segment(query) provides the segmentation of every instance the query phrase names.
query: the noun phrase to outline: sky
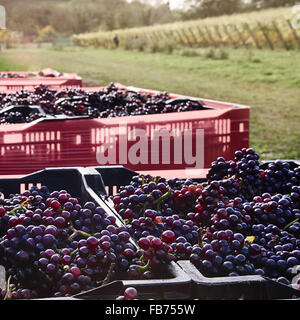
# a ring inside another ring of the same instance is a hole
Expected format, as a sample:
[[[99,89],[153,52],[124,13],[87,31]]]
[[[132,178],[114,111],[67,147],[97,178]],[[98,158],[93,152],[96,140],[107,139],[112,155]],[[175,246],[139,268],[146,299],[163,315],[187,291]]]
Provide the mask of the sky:
[[[176,9],[182,9],[184,8],[184,4],[185,0],[162,0],[165,2],[169,2],[171,10]],[[151,4],[155,4],[156,0],[144,0],[144,2],[147,2]],[[133,0],[128,0],[126,1],[130,2]],[[186,5],[185,6],[186,8]]]
[[[185,0],[169,0],[171,10],[172,9],[178,9],[176,8],[182,9],[184,1]]]
[[[171,10],[176,9],[183,9],[187,7],[185,3],[185,0],[162,0],[165,2],[169,2]],[[155,0],[145,0],[148,1],[150,3],[155,3]],[[252,0],[243,0],[247,3],[248,1],[248,3]]]

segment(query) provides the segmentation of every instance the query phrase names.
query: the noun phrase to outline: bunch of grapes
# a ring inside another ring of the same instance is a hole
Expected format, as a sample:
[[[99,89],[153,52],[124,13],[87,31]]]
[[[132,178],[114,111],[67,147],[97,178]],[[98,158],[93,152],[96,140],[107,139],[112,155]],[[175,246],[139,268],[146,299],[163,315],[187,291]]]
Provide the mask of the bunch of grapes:
[[[240,233],[235,233],[229,229],[225,230],[215,231],[208,238],[204,236],[200,244],[194,245],[192,249],[192,253],[190,256],[190,260],[204,275],[209,277],[224,276],[238,276],[255,274],[255,267],[251,262],[248,255],[248,248],[246,244],[245,237]]]
[[[195,212],[196,213],[195,218],[196,222],[201,225],[205,225],[219,207],[223,207],[225,205],[224,201],[224,194],[225,190],[223,186],[221,185],[219,181],[215,180],[210,183],[203,183],[203,189],[201,193],[196,201]]]
[[[214,212],[204,226],[207,226],[207,230],[211,232],[229,229],[235,232],[243,233],[241,234],[246,235],[250,234],[252,218],[251,217],[245,208],[245,206],[247,210],[247,206],[243,204],[241,198],[237,197],[226,205],[220,205]]]
[[[125,221],[128,232],[138,241],[150,237],[160,237],[170,245],[170,251],[176,260],[189,259],[207,277],[248,275],[255,274],[262,275],[292,286],[292,268],[299,263],[300,201],[299,167],[292,168],[287,162],[276,161],[268,164],[267,169],[259,164],[259,157],[253,148],[244,149],[235,152],[235,159],[227,161],[221,156],[214,162],[205,182],[200,183],[176,178],[167,180],[163,178],[146,175],[134,176],[130,184],[121,188],[113,198],[115,209]],[[165,234],[169,240],[164,239]],[[273,177],[272,181],[267,177]]]
[[[165,230],[165,226],[163,222],[164,217],[158,215],[157,211],[149,209],[145,210],[144,216],[140,217],[136,219],[132,219],[126,226],[129,233],[138,241],[141,237],[145,237],[149,235],[160,236],[163,231]],[[132,212],[130,211],[126,211],[126,216],[130,218],[127,214]]]
[[[13,73],[9,72],[5,73],[4,72],[0,72],[0,78],[8,78],[6,79],[11,78],[23,78],[25,77],[17,73]]]
[[[222,177],[217,180],[221,180],[225,177],[232,177],[240,184],[239,191],[241,197],[246,200],[250,200],[254,196],[262,192],[262,179],[264,176],[264,172],[259,167],[259,156],[253,148],[244,148],[235,152],[235,159],[227,162],[221,157],[214,166],[218,169],[211,170],[213,171],[208,174],[213,176]],[[219,167],[223,168],[220,174],[219,172]]]
[[[211,167],[209,170],[207,174],[207,180],[210,182],[214,180],[221,180],[224,178],[230,175],[231,176],[233,175],[233,172],[231,172],[232,174],[231,175],[229,174],[229,170],[231,167],[229,161],[224,161],[226,160],[222,157],[218,157],[216,161],[214,161],[211,163]],[[234,168],[236,167],[236,163],[233,161],[231,161],[233,169]]]
[[[134,176],[130,185],[120,188],[119,192],[113,197],[113,201],[115,209],[121,216],[126,224],[128,232],[137,240],[150,236],[161,237],[165,231],[170,230],[178,237],[192,244],[197,243],[198,235],[198,226],[194,218],[193,212],[195,207],[196,201],[203,188],[201,184],[192,184],[188,181],[178,183],[178,180],[167,181],[158,177],[140,176]],[[180,244],[177,249],[181,256],[184,251],[180,249]],[[173,191],[170,185],[176,185],[176,189]]]
[[[197,200],[201,195],[204,188],[203,185],[195,183],[193,184],[187,184],[187,182],[185,182],[180,189],[174,191],[173,198],[174,213],[178,214],[183,217],[185,218],[186,214],[195,210],[196,202]]]
[[[261,196],[256,196],[250,204],[249,202],[249,213],[253,218],[253,223],[261,223],[265,225],[271,224],[275,224],[282,228],[293,221],[298,218],[297,212],[298,212],[299,201],[295,200],[288,194],[283,195],[279,194],[272,196],[268,193],[265,193]]]
[[[201,193],[203,188],[201,184],[192,182],[188,180],[171,179],[169,180],[159,177],[154,177],[143,175],[133,176],[131,183],[127,186],[120,187],[118,193],[112,197],[113,204],[116,210],[126,222],[131,222],[135,230],[139,220],[142,224],[147,223],[149,227],[161,223],[164,218],[176,214],[185,219],[189,212],[194,211],[197,199]]]
[[[24,298],[55,296],[69,296],[93,288],[113,279],[149,279],[155,277],[165,277],[170,261],[189,260],[207,277],[250,275],[258,274],[297,288],[300,284],[292,284],[293,268],[300,264],[300,200],[299,167],[292,168],[279,161],[268,164],[268,170],[259,166],[258,156],[252,148],[236,151],[234,160],[217,159],[208,175],[207,181],[202,183],[176,178],[168,180],[158,176],[144,175],[134,176],[129,184],[120,188],[112,199],[114,208],[124,223],[120,225],[115,217],[106,213],[103,209],[92,202],[81,204],[65,190],[50,192],[46,187],[36,188],[0,200],[0,263],[5,265],[10,282],[10,289],[1,290],[1,297]],[[110,99],[122,99],[125,94],[111,86]],[[68,91],[63,94],[73,95],[74,91]],[[276,180],[267,180],[269,176]],[[93,95],[93,100],[100,102]]]
[[[284,162],[277,159],[276,161],[268,163],[267,169],[264,170],[264,174],[263,185],[264,191],[272,194],[277,193],[281,193],[286,194],[291,192],[293,186],[299,185],[300,179],[299,168],[294,168],[297,170],[293,170],[288,162]]]
[[[172,191],[167,184],[163,182],[158,182],[152,181],[148,183],[144,183],[138,188],[131,184],[125,187],[122,187],[119,191],[114,197],[113,200],[115,208],[120,215],[125,219],[131,220],[132,219],[137,219],[140,217],[144,216],[145,211],[148,209],[159,212],[159,215],[170,215],[173,213],[172,206]],[[153,212],[153,216],[158,214]]]
[[[125,225],[117,225],[115,216],[109,215],[102,208],[91,202],[87,202],[81,205],[78,199],[73,197],[65,190],[50,192],[45,185],[40,188],[34,187],[19,194],[11,194],[8,198],[0,200],[0,227],[1,231],[0,246],[0,262],[6,269],[6,273],[9,284],[8,288],[2,288],[1,298],[24,299],[70,296],[96,287],[117,278],[125,279],[130,278],[133,269],[138,265],[138,273],[140,278],[150,278],[159,274],[158,265],[167,264],[174,259],[171,255],[169,246],[158,237],[151,241],[151,246],[146,254],[134,243]],[[150,249],[153,250],[151,258],[149,255]]]
[[[273,224],[269,224],[265,227],[262,223],[257,225],[253,225],[253,234],[255,238],[252,247],[253,255],[251,259],[254,265],[261,275],[264,275],[275,280],[277,280],[286,284],[290,284],[293,277],[294,276],[292,268],[299,264],[300,252],[300,239],[295,237],[295,236]]]
[[[170,245],[174,240],[175,236],[171,231],[171,236],[169,232],[164,232],[161,237],[162,238],[151,236],[151,235],[146,237],[141,238],[138,242],[139,248],[140,246],[141,258],[147,263],[141,268],[145,268],[149,265],[155,271],[161,269],[161,264],[167,264],[174,260],[175,260],[175,256],[172,254]]]
[[[188,101],[184,103],[180,103],[173,105],[168,104],[169,95],[167,92],[157,93],[152,95],[144,93],[140,93],[121,88],[117,88],[112,82],[106,89],[92,92],[86,92],[79,88],[67,88],[56,91],[51,89],[44,85],[36,86],[33,92],[29,92],[26,90],[21,90],[16,93],[12,93],[0,96],[1,108],[17,105],[22,106],[39,105],[47,115],[55,116],[56,115],[65,115],[69,117],[78,116],[88,116],[92,118],[106,118],[130,116],[156,114],[171,112],[183,112],[204,109],[199,104],[192,101]],[[19,115],[10,113],[1,117],[0,123],[5,124],[30,122],[42,116],[32,113],[25,117],[21,111]]]
[[[235,152],[235,159],[227,161],[222,157],[213,162],[207,176],[208,183],[214,180],[220,181],[232,180],[238,190],[240,196],[245,200],[250,201],[254,196],[258,196],[264,193],[290,193],[293,186],[299,185],[300,181],[299,167],[292,169],[289,163],[278,160],[268,163],[267,169],[263,169],[258,160],[259,156],[253,148],[244,148]],[[229,197],[237,195],[236,190],[233,194],[229,191],[226,192]]]

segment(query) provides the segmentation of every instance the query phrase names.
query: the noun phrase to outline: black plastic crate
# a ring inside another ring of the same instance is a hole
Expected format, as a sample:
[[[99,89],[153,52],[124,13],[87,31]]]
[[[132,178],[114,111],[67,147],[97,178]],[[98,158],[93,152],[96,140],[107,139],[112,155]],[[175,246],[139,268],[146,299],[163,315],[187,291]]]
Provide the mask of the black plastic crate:
[[[61,168],[47,168],[19,178],[0,178],[0,191],[5,197],[9,197],[10,194],[20,193],[25,190],[29,190],[33,185],[38,187],[43,185],[47,186],[50,192],[57,190],[65,190],[78,199],[81,204],[91,201],[102,207],[110,215],[114,215],[114,212],[108,211],[105,203],[100,199],[99,195],[105,192],[101,175],[94,169],[90,167],[65,167]],[[121,227],[122,223],[118,218],[115,223]]]
[[[131,181],[132,178],[138,174],[137,172],[133,171],[122,166],[101,166],[99,167],[91,167],[94,169],[100,174],[104,185],[104,191],[102,187],[102,189],[106,195],[110,196],[116,193],[119,188],[119,187],[128,185]]]
[[[167,273],[171,276],[167,279],[134,280],[122,280],[124,288],[132,286],[136,287],[139,292],[139,296],[142,299],[168,299],[172,300],[177,299],[189,299],[191,296],[191,278],[173,261],[168,267]],[[120,223],[124,224],[122,217],[118,214],[114,208],[112,200],[108,197],[116,193],[119,187],[129,184],[132,178],[139,174],[121,166],[102,166],[100,167],[90,167],[91,170],[94,170],[99,173],[99,178],[90,180],[89,185],[95,192],[98,196],[98,203],[105,209],[107,213],[116,216]],[[80,296],[85,297],[89,295],[94,299],[98,299],[97,294],[97,288],[86,294]]]
[[[173,262],[166,268],[169,275],[168,279],[131,280],[116,280],[104,285],[85,292],[82,292],[71,297],[47,298],[53,300],[79,299],[82,300],[115,300],[117,296],[123,295],[126,288],[133,287],[137,289],[138,293],[138,300],[145,300],[149,299],[160,300],[188,300],[192,299],[192,288],[193,284],[189,275],[180,268],[181,267]],[[42,301],[46,299],[38,299]]]
[[[46,185],[50,192],[63,189],[69,192],[73,196],[78,198],[81,203],[92,201],[103,208],[108,214],[113,215],[115,211],[109,210],[107,204],[98,196],[105,193],[104,185],[101,176],[95,169],[91,168],[76,167],[74,168],[48,168],[25,176],[20,178],[7,178],[0,179],[0,191],[6,198],[11,194],[19,193],[34,186]],[[122,280],[114,281],[106,285],[74,296],[77,299],[93,299],[100,300],[104,299],[113,300],[119,295],[124,288],[133,286],[138,290],[140,299],[189,299],[191,292],[191,279],[176,263],[172,262],[167,268],[164,273],[167,277],[145,280]],[[115,223],[119,226],[123,224],[119,218]],[[66,299],[64,298],[48,298],[51,299]],[[136,245],[135,241],[131,240],[134,245]]]
[[[141,300],[153,299],[158,300],[187,300],[192,299],[192,282],[190,276],[179,267],[176,263],[172,262],[167,267],[168,278],[143,280],[120,280],[114,281],[108,284],[73,296],[75,298],[94,300],[115,300],[116,297],[123,294],[125,289],[129,287],[135,287],[138,292],[138,299]]]
[[[262,276],[258,275],[251,275],[231,277],[205,277],[188,259],[183,261],[177,261],[181,268],[191,276],[193,282],[192,295],[194,299],[207,300],[263,300],[286,299],[293,299],[300,298],[300,291]]]
[[[116,194],[119,187],[128,185],[131,181],[131,179],[135,176],[139,174],[122,166],[103,166],[99,167],[88,167],[93,170],[99,173],[99,180],[92,183],[90,183],[91,188],[99,195],[99,201],[101,202],[101,206],[106,209],[106,212],[115,215],[122,224],[124,224],[123,218],[119,214],[114,208],[114,206],[110,196]]]
[[[192,288],[193,284],[190,276],[179,267],[180,266],[173,262],[168,266],[167,270],[169,277],[166,279],[132,280],[116,280],[102,286],[94,288],[88,291],[77,294],[70,297],[55,297],[39,299],[37,300],[68,300],[72,299],[89,300],[115,300],[117,296],[123,295],[125,289],[129,287],[133,287],[137,289],[138,293],[138,300],[145,300],[149,299],[160,300],[188,300],[192,299]]]
[[[192,290],[192,298],[197,299],[211,300],[226,299],[262,300],[277,299],[293,299],[300,298],[300,291],[283,284],[279,283],[268,278],[257,275],[253,275],[233,277],[218,277],[210,278],[203,276],[195,266],[189,261],[178,261],[177,263],[191,278],[193,283]],[[108,196],[114,195],[120,186],[125,186],[129,184],[132,178],[139,173],[127,169],[121,166],[102,166],[100,167],[92,167],[101,175],[104,186],[101,191],[96,191],[109,210],[115,214],[122,221],[122,217],[114,210],[114,206],[112,200]],[[300,161],[294,160],[281,160],[287,162],[294,168],[300,166]],[[261,168],[266,169],[268,164],[274,160],[261,162]],[[204,179],[192,179],[198,182],[206,181]],[[102,193],[105,187],[105,194]]]
[[[37,186],[46,185],[50,192],[57,190],[66,190],[73,196],[78,198],[82,202],[92,201],[96,202],[97,195],[90,185],[93,186],[93,180],[97,184],[100,178],[98,173],[91,168],[77,167],[71,167],[67,168],[47,168],[19,178],[0,178],[0,191],[6,198],[11,194],[16,194],[29,189],[33,186]]]

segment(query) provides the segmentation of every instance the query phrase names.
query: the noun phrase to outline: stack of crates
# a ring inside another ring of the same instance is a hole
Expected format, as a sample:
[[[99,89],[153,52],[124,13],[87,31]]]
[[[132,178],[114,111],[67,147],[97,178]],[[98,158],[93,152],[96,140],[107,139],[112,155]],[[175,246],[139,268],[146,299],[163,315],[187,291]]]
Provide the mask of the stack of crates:
[[[37,72],[0,72],[3,74],[12,74],[17,76],[15,77],[6,77],[0,78],[0,93],[11,93],[16,92],[22,90],[33,91],[36,86],[42,84],[46,85],[51,88],[55,90],[59,90],[64,88],[71,87],[80,88],[82,85],[82,78],[75,73],[60,73],[52,69],[48,68]]]

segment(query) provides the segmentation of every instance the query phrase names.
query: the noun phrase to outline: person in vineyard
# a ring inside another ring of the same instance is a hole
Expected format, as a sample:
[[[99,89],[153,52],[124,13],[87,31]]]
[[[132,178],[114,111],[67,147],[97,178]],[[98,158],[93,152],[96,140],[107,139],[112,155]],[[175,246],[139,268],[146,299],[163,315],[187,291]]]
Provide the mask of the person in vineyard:
[[[119,45],[119,40],[117,35],[116,33],[113,39],[114,42],[117,48]]]

